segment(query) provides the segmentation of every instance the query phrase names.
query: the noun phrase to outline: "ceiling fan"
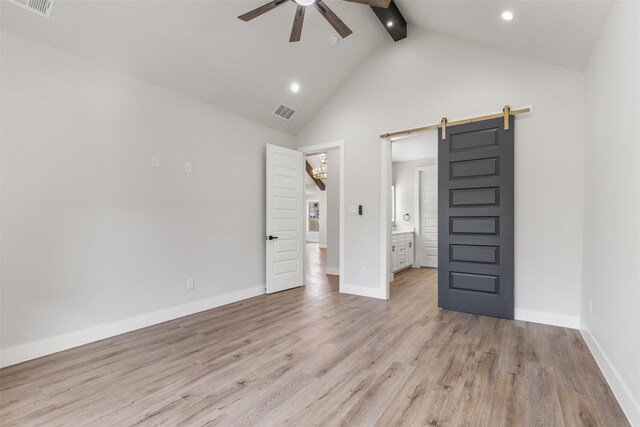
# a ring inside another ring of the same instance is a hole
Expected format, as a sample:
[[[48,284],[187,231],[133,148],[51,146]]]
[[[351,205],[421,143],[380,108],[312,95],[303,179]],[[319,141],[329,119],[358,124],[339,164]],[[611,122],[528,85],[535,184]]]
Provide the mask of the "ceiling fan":
[[[306,7],[313,6],[329,23],[338,33],[343,39],[353,33],[342,20],[321,0],[273,0],[268,3],[238,17],[240,19],[246,22],[274,9],[282,4],[290,1],[295,2],[297,6],[289,42],[295,42],[300,41],[303,23]],[[345,0],[351,2],[358,3],[370,6],[385,8],[389,7],[391,0]]]

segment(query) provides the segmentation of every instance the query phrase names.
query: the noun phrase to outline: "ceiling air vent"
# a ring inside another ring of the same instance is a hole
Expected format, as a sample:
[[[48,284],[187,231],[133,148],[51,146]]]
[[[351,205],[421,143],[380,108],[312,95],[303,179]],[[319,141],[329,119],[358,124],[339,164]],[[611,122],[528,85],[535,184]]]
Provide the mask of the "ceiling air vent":
[[[289,121],[294,114],[295,114],[295,110],[282,104],[278,106],[274,112],[275,115],[285,120]]]
[[[55,0],[7,0],[8,2],[30,11],[34,13],[43,17],[49,18],[51,13],[52,7]]]

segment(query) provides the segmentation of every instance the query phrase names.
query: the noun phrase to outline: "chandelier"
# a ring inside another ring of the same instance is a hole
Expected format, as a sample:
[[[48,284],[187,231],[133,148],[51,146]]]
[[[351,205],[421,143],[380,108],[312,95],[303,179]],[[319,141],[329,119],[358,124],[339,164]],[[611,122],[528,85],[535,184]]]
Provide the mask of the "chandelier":
[[[318,168],[314,168],[312,174],[313,172],[313,177],[317,179],[327,179],[327,153],[321,153],[320,155],[319,153],[320,167]]]

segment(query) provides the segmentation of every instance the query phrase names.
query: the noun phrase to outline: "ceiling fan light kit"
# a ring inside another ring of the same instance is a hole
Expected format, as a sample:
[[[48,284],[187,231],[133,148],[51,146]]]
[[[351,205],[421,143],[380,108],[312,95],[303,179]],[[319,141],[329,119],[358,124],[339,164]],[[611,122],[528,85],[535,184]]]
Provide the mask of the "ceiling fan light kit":
[[[306,7],[313,6],[327,21],[342,38],[345,38],[352,34],[352,30],[321,0],[291,0],[297,6],[289,42],[295,42],[300,41]],[[247,22],[289,1],[289,0],[273,0],[261,6],[238,17],[240,19]],[[370,6],[378,16],[376,9],[386,9],[392,4],[392,0],[344,0],[351,2]],[[329,40],[332,45],[338,43],[332,41],[333,33]]]

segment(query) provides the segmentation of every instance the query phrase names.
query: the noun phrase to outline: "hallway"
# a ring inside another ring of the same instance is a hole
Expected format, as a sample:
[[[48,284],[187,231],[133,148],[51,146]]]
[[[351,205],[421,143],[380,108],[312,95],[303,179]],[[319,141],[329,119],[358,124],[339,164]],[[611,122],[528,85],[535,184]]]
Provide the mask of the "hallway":
[[[319,243],[311,243],[307,242],[305,250],[305,285],[311,288],[326,291],[327,289],[338,293],[339,275],[326,275],[327,253],[327,248],[319,248]]]

